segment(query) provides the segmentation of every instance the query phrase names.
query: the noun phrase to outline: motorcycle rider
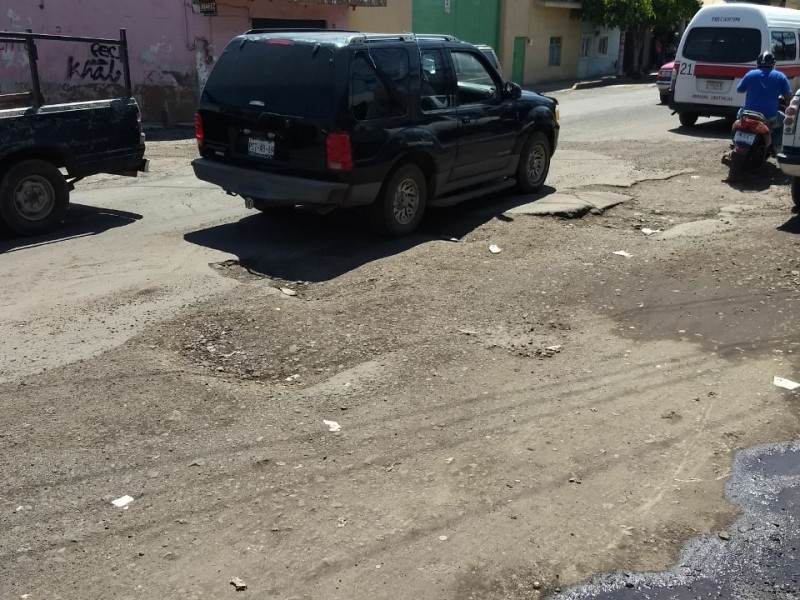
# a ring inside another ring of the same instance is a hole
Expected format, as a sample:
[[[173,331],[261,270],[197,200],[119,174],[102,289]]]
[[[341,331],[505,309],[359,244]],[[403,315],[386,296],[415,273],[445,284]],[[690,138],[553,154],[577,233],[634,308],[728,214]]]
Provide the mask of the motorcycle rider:
[[[738,119],[744,111],[751,111],[761,113],[766,119],[768,124],[772,129],[773,148],[777,150],[782,144],[781,128],[786,115],[780,112],[780,98],[784,97],[787,103],[790,101],[792,91],[787,77],[781,72],[775,69],[776,60],[771,52],[763,51],[757,59],[757,68],[750,71],[743,77],[737,87],[737,92],[746,94],[744,107],[739,112]]]

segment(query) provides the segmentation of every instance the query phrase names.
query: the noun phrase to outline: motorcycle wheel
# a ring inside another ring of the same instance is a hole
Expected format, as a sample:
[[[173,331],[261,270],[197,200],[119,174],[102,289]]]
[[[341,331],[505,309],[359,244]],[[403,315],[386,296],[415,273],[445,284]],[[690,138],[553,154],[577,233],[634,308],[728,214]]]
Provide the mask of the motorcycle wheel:
[[[768,149],[764,144],[760,144],[753,148],[750,153],[748,168],[751,172],[756,172],[763,166],[767,159],[768,153]]]
[[[792,177],[791,186],[791,193],[792,199],[796,208],[800,210],[800,177]]]
[[[728,182],[740,182],[744,175],[746,165],[749,157],[744,153],[733,151],[731,153],[729,168]]]

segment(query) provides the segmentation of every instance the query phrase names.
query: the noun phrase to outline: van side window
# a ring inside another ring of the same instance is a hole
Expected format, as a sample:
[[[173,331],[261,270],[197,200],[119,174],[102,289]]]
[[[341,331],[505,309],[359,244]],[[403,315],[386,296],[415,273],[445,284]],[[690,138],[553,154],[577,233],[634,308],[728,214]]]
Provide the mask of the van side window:
[[[351,70],[351,114],[358,120],[372,120],[406,115],[408,111],[408,101],[410,94],[410,66],[408,53],[405,48],[380,48],[359,51],[354,54]]]
[[[795,32],[791,31],[774,31],[771,33],[772,41],[772,52],[775,57],[776,61],[796,60],[797,56],[797,40]]]
[[[421,110],[428,111],[450,108],[453,104],[452,97],[445,67],[444,57],[440,50],[426,50],[421,52],[421,78],[422,82],[421,89]]]
[[[496,99],[497,95],[497,85],[492,76],[479,59],[472,53],[460,51],[451,51],[452,58],[456,76],[460,104],[480,103]]]

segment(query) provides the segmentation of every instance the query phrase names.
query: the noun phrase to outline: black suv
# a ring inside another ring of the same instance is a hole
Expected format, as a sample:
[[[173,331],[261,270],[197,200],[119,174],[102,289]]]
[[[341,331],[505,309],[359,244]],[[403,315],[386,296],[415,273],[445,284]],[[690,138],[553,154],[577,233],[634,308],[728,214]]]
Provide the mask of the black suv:
[[[196,176],[244,198],[248,207],[267,212],[303,205],[321,209],[369,205],[371,224],[380,233],[396,236],[408,234],[418,226],[426,207],[446,206],[516,185],[524,193],[536,192],[545,181],[559,134],[557,101],[505,82],[479,49],[448,36],[401,34],[377,35],[327,30],[254,30],[233,39],[217,62],[202,92],[195,126],[201,157],[192,162]]]

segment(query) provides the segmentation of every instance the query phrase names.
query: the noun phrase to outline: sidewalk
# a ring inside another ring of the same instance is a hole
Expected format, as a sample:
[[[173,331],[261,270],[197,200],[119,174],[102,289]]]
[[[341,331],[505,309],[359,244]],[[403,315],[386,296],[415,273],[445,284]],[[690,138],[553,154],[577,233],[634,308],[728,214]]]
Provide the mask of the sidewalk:
[[[558,91],[575,90],[580,90],[628,84],[647,84],[656,83],[657,73],[651,73],[649,74],[643,74],[639,79],[626,76],[619,76],[613,75],[605,76],[593,79],[576,79],[539,83],[524,86],[525,89],[542,93],[550,93]]]

